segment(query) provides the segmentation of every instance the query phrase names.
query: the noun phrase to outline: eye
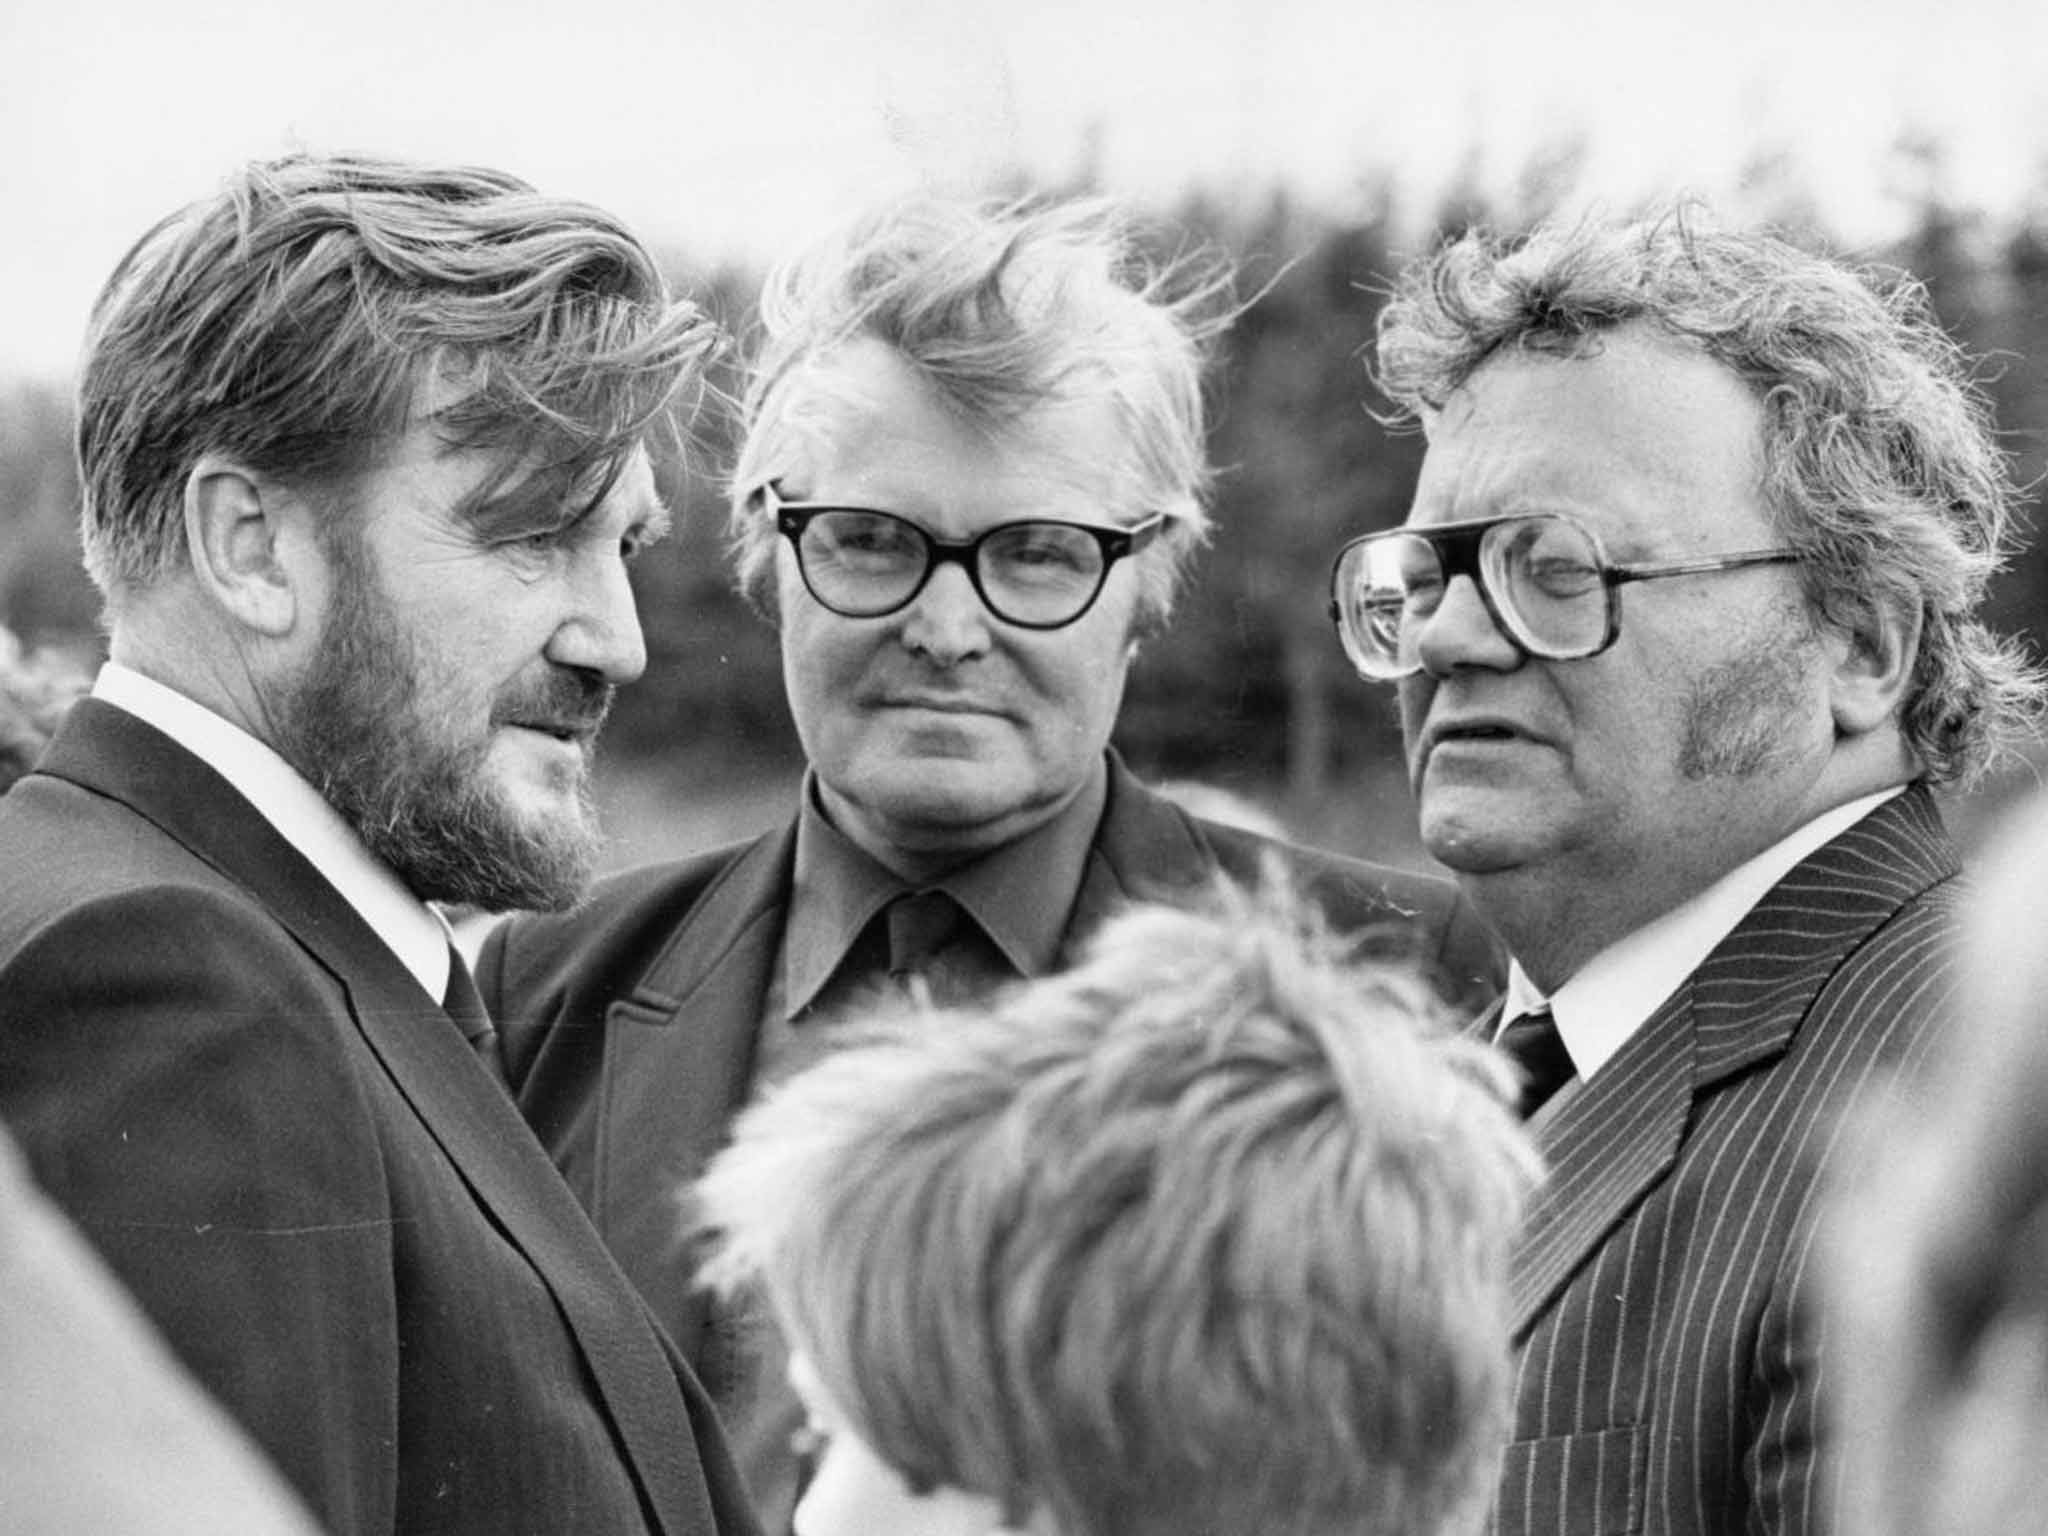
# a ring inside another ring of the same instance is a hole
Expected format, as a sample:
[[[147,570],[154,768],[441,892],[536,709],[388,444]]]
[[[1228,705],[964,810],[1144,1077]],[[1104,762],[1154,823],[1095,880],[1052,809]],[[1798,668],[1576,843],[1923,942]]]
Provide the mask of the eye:
[[[923,561],[924,545],[914,527],[892,516],[849,509],[824,511],[810,521],[803,540],[807,556],[861,572],[888,572]]]
[[[1101,550],[1092,537],[1078,528],[1055,523],[1022,524],[997,531],[984,545],[981,557],[985,569],[991,568],[1007,579],[1041,584],[1092,578],[1101,565]]]
[[[533,529],[494,540],[489,547],[521,564],[540,564],[551,560],[570,542],[571,529],[557,526]]]
[[[1070,544],[1049,539],[1039,539],[1020,543],[1003,551],[1006,560],[1015,565],[1046,567],[1064,571],[1077,570],[1085,561],[1078,548]]]
[[[1412,597],[1406,591],[1371,588],[1360,593],[1356,606],[1358,614],[1367,623],[1386,628],[1397,628],[1409,610]]]
[[[1598,569],[1586,560],[1567,556],[1546,555],[1529,558],[1524,567],[1523,574],[1527,582],[1546,597],[1565,599],[1583,595],[1600,584]]]
[[[550,554],[574,541],[581,526],[581,519],[564,516],[555,508],[552,515],[537,514],[517,521],[503,521],[494,528],[479,531],[479,537],[486,547],[518,555],[536,557]]]

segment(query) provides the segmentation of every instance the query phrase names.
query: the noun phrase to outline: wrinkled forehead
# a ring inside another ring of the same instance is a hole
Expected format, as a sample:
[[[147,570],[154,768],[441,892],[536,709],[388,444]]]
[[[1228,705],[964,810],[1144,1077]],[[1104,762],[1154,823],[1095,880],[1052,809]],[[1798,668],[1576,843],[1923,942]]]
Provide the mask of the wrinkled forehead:
[[[487,526],[539,530],[584,515],[603,503],[630,521],[661,522],[667,518],[654,481],[652,460],[645,441],[626,440],[611,454],[576,453],[566,433],[557,438],[498,411],[479,410],[476,384],[458,369],[438,362],[421,367],[401,426],[379,437],[368,456],[365,473],[406,474],[439,467],[463,488],[447,509],[457,520]]]
[[[1626,328],[1601,337],[1600,344],[1568,355],[1514,350],[1489,360],[1449,396],[1427,425],[1428,440],[1409,523],[1426,524],[1556,511],[1580,518],[1604,538],[1714,547],[1735,532],[1758,533],[1768,524],[1763,501],[1763,409],[1745,382],[1699,348]]]
[[[753,483],[858,468],[890,475],[916,474],[921,463],[983,467],[991,477],[1048,483],[1106,511],[1139,508],[1146,499],[1126,413],[1106,385],[1093,389],[1085,378],[1051,398],[1020,405],[1006,401],[993,407],[964,397],[878,342],[862,341],[793,367],[765,405],[748,448],[749,478]]]

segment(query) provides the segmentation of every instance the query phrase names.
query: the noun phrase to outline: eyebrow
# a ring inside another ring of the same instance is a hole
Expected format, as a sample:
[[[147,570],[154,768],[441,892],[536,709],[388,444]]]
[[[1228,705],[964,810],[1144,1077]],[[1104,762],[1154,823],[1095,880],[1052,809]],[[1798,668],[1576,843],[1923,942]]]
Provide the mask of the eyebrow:
[[[463,499],[456,509],[459,516],[477,531],[497,538],[537,533],[567,526],[586,514],[592,502],[577,508],[572,501],[573,484],[562,473],[544,468],[522,471],[516,468],[493,475]]]
[[[624,466],[605,477],[601,490],[589,484],[585,476],[581,485],[546,467],[523,474],[498,487],[468,499],[457,511],[476,531],[493,538],[508,538],[566,530],[588,520],[618,493],[626,471]],[[628,509],[631,523],[644,529],[650,540],[664,538],[673,531],[674,517],[652,485],[635,495]]]

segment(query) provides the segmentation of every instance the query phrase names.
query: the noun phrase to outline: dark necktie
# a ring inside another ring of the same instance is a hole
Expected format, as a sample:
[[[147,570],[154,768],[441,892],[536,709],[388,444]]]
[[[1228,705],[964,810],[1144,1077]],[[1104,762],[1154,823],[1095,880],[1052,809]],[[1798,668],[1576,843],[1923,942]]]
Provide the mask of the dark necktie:
[[[942,951],[959,929],[964,914],[953,898],[941,889],[907,893],[894,899],[885,910],[889,952],[888,975],[897,984],[905,984],[913,977],[930,978],[939,966]]]
[[[443,1001],[444,1009],[461,1030],[472,1049],[483,1062],[493,1079],[501,1086],[508,1085],[497,1033],[477,990],[470,972],[460,953],[451,946],[449,953],[449,974]]]
[[[1523,1071],[1523,1083],[1517,1110],[1523,1120],[1529,1118],[1575,1075],[1575,1069],[1549,1007],[1520,1015],[1508,1024],[1499,1037],[1499,1045]]]

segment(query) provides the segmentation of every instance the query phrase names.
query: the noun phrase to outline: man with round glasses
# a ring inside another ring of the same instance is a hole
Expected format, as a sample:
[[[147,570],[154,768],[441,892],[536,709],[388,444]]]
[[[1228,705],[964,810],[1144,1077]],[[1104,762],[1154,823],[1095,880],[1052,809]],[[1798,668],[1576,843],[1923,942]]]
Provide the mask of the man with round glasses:
[[[1517,244],[1467,235],[1409,271],[1379,323],[1377,382],[1424,426],[1429,445],[1407,525],[1354,540],[1336,559],[1331,606],[1346,653],[1364,678],[1397,684],[1422,837],[1509,946],[1507,997],[1480,1025],[1526,1065],[1524,1105],[1549,1169],[1513,1255],[1513,1331],[1521,1353],[1514,1434],[1501,1465],[1498,1533],[1838,1531],[1814,1253],[1817,1210],[1842,1108],[1930,1056],[1952,1011],[1949,954],[1959,869],[1929,786],[1972,782],[2039,714],[2041,678],[1975,614],[2008,537],[2013,493],[1982,402],[1914,284],[1865,277],[1765,235],[1722,231],[1684,207],[1646,222],[1545,227]]]
[[[752,1094],[827,1046],[831,1018],[890,978],[913,979],[945,1002],[1060,969],[1109,914],[1135,897],[1175,900],[1281,857],[1339,930],[1397,924],[1402,949],[1466,993],[1491,985],[1491,942],[1459,913],[1450,884],[1296,849],[1192,817],[1142,787],[1107,748],[1136,646],[1162,629],[1186,564],[1205,533],[1201,367],[1228,308],[1227,274],[1198,261],[1153,265],[1099,204],[993,209],[915,199],[863,219],[771,278],[733,488],[733,544],[741,587],[778,628],[789,704],[811,768],[789,822],[762,838],[674,865],[621,876],[580,915],[515,921],[489,944],[479,978],[505,1026],[508,1063],[524,1107],[623,1263],[713,1387],[769,1529],[785,1529],[800,1473],[788,1445],[802,1421],[763,1313],[714,1307],[693,1285],[693,1255],[674,1196],[723,1142],[732,1116]]]

